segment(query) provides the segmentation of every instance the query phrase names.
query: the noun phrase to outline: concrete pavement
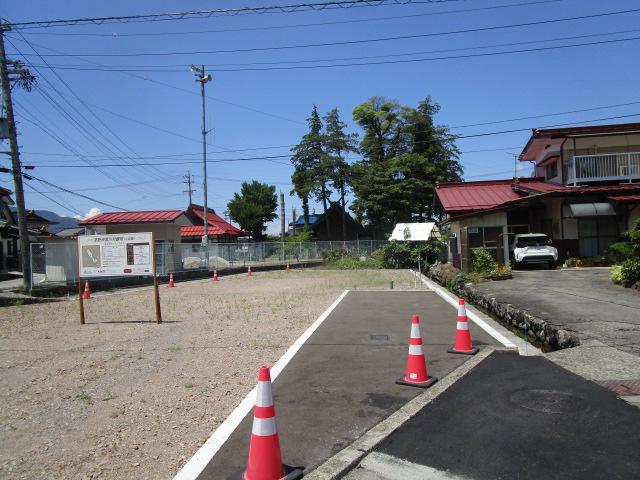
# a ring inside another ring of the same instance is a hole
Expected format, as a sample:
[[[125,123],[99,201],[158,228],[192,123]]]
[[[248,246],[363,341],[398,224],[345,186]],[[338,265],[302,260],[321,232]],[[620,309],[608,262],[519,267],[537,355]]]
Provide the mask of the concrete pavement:
[[[457,311],[430,291],[351,291],[305,344],[273,384],[278,426],[284,462],[310,470],[353,441],[424,390],[394,384],[404,371],[411,314],[421,314],[423,334],[430,374],[441,378],[468,360],[467,356],[446,353],[453,340]],[[249,413],[200,475],[199,479],[224,479],[245,468],[252,417]],[[474,325],[469,324],[476,345],[495,345],[495,341]]]
[[[620,287],[611,283],[608,268],[590,268],[584,269],[532,270],[515,271],[513,279],[504,281],[479,283],[476,287],[482,293],[506,303],[522,308],[551,323],[576,332],[583,344],[593,340],[612,348],[625,352],[640,356],[640,296],[637,291]]]

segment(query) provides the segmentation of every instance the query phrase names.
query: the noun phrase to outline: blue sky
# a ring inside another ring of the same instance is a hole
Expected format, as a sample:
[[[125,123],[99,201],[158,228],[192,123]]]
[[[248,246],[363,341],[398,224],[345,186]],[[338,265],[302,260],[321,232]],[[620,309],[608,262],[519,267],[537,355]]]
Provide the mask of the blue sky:
[[[640,12],[495,30],[346,45],[223,53],[192,53],[325,43],[436,33],[533,22],[638,8],[637,1],[604,2],[579,0],[462,0],[307,12],[212,17],[188,20],[30,29],[7,33],[7,50],[14,60],[26,53],[40,84],[30,93],[14,89],[23,163],[35,165],[34,176],[125,209],[185,208],[188,201],[181,177],[189,171],[196,176],[195,202],[202,203],[199,87],[187,66],[204,63],[215,79],[207,85],[208,128],[214,128],[209,137],[209,159],[218,160],[263,156],[285,156],[306,131],[305,121],[314,103],[322,113],[337,106],[353,132],[360,132],[351,119],[352,108],[376,94],[413,106],[429,95],[443,107],[436,120],[461,135],[529,128],[640,113],[640,104],[483,125],[477,124],[640,101],[638,40],[543,51],[430,61],[328,68],[255,71],[238,69],[321,64],[320,59],[346,59],[327,63],[375,62],[464,55],[640,37]],[[11,21],[138,14],[293,3],[289,2],[171,1],[54,2],[50,1],[8,2],[2,15]],[[209,205],[221,214],[242,180],[254,179],[273,184],[286,193],[288,222],[292,206],[301,211],[299,199],[289,196],[291,167],[287,157],[264,160],[213,163],[209,165]],[[527,131],[459,139],[466,179],[509,178],[513,172],[514,160],[529,136]],[[107,212],[110,208],[61,192],[39,182],[30,182],[41,194],[26,188],[27,207],[52,210],[64,215],[83,214],[95,207]],[[154,166],[87,168],[87,164],[168,163]],[[14,189],[9,174],[0,174],[0,185]],[[639,116],[597,123],[638,122]],[[32,50],[32,46],[55,70],[59,79]],[[130,56],[141,53],[160,53],[164,55]],[[81,125],[70,123],[64,112]]]

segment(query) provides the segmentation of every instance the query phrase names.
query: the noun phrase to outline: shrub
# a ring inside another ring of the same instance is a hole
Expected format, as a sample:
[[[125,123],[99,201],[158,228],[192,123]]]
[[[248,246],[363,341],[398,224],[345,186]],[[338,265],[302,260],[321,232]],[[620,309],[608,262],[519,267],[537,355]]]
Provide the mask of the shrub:
[[[417,268],[419,259],[422,266],[426,267],[434,263],[440,258],[442,250],[442,244],[437,241],[422,242],[400,241],[391,240],[380,248],[383,266],[386,268]]]
[[[497,269],[498,265],[487,248],[482,247],[472,249],[472,255],[471,270],[480,275],[486,277],[490,275],[493,270]]]
[[[640,281],[640,258],[635,258],[626,260],[620,264],[621,269],[621,273],[622,279],[624,283],[630,285],[636,282]]]
[[[343,270],[362,269],[382,268],[382,260],[380,256],[373,256],[361,260],[357,252],[351,254],[348,250],[340,248],[333,248],[329,249],[325,249],[320,252],[323,259],[323,263],[327,266],[334,268]]]
[[[496,280],[512,278],[512,271],[510,266],[507,264],[505,265],[498,265],[497,268],[491,271],[489,277]]]
[[[619,263],[627,259],[632,257],[633,253],[633,246],[630,242],[626,241],[620,241],[612,244],[609,248],[609,256],[614,263]]]
[[[382,264],[380,260],[371,257],[364,260],[352,257],[345,257],[340,259],[329,265],[333,268],[341,270],[371,269],[382,268]]]
[[[575,257],[569,257],[568,259],[567,257],[566,263],[565,261],[567,267],[576,267],[579,261],[579,259]]]
[[[622,265],[616,265],[612,267],[610,274],[610,278],[613,282],[618,284],[623,282],[624,279],[622,273]]]
[[[334,263],[341,259],[345,258],[349,256],[347,251],[341,248],[333,248],[329,249],[321,249],[320,254],[324,263],[330,263],[328,264]]]

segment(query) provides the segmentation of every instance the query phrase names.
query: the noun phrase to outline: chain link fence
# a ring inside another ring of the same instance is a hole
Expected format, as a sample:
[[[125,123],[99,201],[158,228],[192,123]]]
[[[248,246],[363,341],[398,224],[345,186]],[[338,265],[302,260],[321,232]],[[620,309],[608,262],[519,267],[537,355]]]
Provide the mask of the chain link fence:
[[[362,240],[358,241],[284,242],[236,243],[210,243],[208,250],[208,265],[206,249],[200,244],[156,242],[156,272],[161,275],[183,271],[214,270],[224,271],[229,268],[266,265],[293,264],[322,259],[323,251],[339,249],[356,258],[367,258],[385,242],[376,240]],[[34,243],[30,244],[31,264],[31,285],[35,287],[56,284],[72,284],[77,282],[78,262],[77,241],[48,241],[43,243]]]

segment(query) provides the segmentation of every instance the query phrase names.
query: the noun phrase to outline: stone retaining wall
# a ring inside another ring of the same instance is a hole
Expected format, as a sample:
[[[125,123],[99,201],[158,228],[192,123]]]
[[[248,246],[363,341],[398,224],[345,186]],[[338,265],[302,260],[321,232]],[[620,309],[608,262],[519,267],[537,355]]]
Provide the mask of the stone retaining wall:
[[[499,302],[496,298],[493,298],[479,292],[472,283],[466,283],[463,276],[457,276],[451,281],[445,282],[439,271],[430,271],[429,276],[433,280],[447,288],[457,295],[464,297],[470,303],[485,311],[504,325],[524,335],[526,331],[527,340],[533,343],[542,344],[544,349],[555,350],[568,348],[580,345],[580,340],[576,334],[552,324],[547,321],[513,305]]]

